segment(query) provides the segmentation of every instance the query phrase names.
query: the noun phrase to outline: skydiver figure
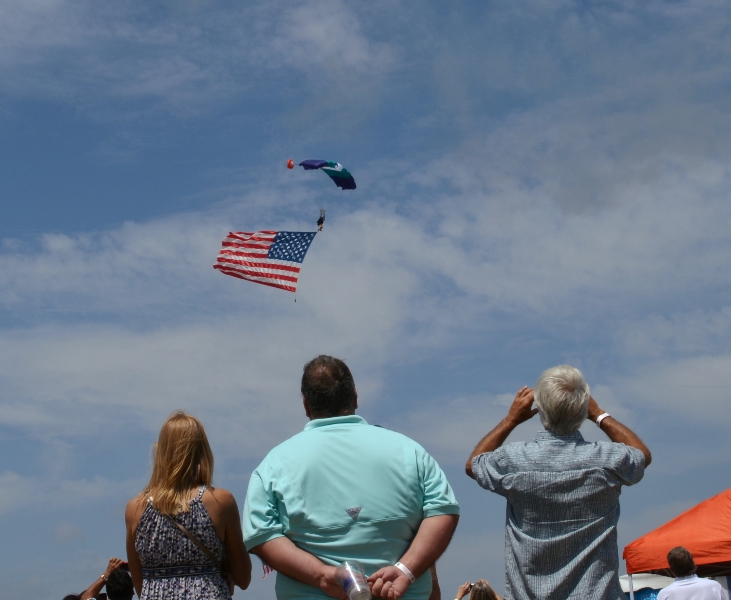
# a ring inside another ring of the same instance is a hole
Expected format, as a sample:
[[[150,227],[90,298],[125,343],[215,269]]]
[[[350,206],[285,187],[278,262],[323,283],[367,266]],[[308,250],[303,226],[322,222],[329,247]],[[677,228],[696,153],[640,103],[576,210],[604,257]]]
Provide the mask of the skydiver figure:
[[[326,211],[321,209],[320,212],[320,216],[317,222],[318,227],[318,231],[322,231],[325,220],[325,213]]]

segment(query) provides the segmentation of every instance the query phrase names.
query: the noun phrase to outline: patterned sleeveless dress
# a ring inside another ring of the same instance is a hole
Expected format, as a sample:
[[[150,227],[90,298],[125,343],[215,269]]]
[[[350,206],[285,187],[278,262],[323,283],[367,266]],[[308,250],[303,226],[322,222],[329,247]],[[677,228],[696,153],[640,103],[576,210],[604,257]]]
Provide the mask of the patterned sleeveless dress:
[[[202,500],[206,486],[200,486],[198,496],[190,502],[190,511],[178,513],[173,518],[192,534],[218,558],[217,565],[212,564],[211,559],[186,536],[148,501],[137,528],[135,547],[142,565],[143,584],[141,600],[229,600],[231,595],[218,567],[223,557],[224,549]]]

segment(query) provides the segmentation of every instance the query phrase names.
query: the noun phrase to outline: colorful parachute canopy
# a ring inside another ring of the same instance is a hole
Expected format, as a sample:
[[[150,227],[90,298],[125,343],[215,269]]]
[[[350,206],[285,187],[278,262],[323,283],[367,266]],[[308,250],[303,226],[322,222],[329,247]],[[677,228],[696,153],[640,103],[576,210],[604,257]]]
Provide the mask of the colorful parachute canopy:
[[[336,185],[344,190],[356,189],[356,184],[354,179],[350,172],[337,162],[314,159],[307,159],[298,164],[306,170],[314,170],[319,169],[325,172],[333,181]]]
[[[232,232],[222,241],[222,248],[213,267],[224,274],[289,291],[296,292],[300,268],[316,232],[292,232],[260,231],[255,233],[247,232]]]

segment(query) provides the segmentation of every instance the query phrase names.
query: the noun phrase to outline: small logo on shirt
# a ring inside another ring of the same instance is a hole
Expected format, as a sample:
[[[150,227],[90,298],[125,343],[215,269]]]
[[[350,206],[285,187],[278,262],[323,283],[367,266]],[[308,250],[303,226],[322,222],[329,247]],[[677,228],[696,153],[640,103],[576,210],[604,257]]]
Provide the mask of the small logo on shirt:
[[[346,509],[346,512],[354,519],[352,520],[356,520],[361,510],[361,507],[352,507],[354,508],[350,508]]]

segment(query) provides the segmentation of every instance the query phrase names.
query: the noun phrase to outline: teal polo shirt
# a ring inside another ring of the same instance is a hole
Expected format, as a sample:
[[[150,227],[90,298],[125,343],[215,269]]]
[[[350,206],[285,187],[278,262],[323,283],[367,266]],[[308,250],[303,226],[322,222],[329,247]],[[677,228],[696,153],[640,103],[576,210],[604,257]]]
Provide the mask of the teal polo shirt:
[[[417,443],[403,435],[369,424],[357,415],[311,420],[301,432],[273,449],[252,474],[243,512],[244,538],[248,549],[285,535],[300,548],[314,555],[327,564],[335,565],[353,558],[363,562],[367,576],[385,566],[395,564],[407,550],[424,518],[448,514],[459,514],[459,507],[446,477],[434,459]],[[283,600],[329,597],[318,589],[277,573],[276,598]],[[404,598],[410,600],[426,600],[431,592],[431,579],[428,570],[409,589]]]

